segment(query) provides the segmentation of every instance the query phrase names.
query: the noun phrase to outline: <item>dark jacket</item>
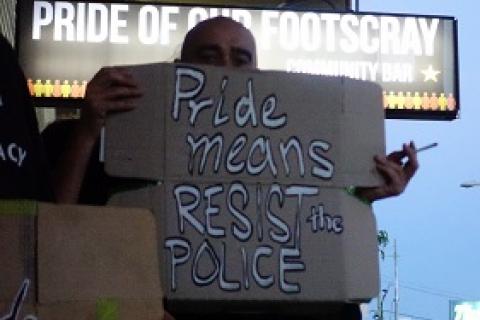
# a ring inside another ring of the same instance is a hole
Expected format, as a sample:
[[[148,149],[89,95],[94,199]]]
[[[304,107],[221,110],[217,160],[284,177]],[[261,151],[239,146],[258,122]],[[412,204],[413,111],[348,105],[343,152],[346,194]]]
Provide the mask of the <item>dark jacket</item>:
[[[53,200],[53,193],[51,188],[49,171],[44,153],[42,142],[39,134],[37,121],[28,90],[26,80],[16,58],[14,51],[6,39],[0,35],[0,199],[13,198],[33,199],[47,201]]]

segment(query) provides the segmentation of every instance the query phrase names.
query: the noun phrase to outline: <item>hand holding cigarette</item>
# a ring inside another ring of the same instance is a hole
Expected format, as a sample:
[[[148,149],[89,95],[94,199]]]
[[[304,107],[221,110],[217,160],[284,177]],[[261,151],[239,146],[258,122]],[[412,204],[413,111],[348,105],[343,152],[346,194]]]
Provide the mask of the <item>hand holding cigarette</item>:
[[[398,195],[402,193],[408,184],[410,180],[414,175],[418,168],[417,153],[435,147],[438,143],[434,143],[420,148],[416,148],[414,142],[412,141],[409,143],[404,143],[402,149],[393,152],[386,156],[375,156],[374,159],[377,171],[381,174],[384,179],[384,184],[377,187],[370,187],[366,188],[360,187],[356,188],[356,195],[363,199],[372,202],[381,199]]]
[[[438,143],[436,142],[429,144],[419,148],[415,148],[414,151],[417,154],[421,152],[425,151],[438,146]],[[405,152],[402,157],[402,164],[406,163],[404,161],[408,156]]]

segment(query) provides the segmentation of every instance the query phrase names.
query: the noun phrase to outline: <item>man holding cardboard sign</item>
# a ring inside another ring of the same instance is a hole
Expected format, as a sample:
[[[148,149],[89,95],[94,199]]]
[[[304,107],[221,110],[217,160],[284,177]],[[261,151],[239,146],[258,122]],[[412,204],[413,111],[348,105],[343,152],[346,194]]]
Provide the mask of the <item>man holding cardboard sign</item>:
[[[226,187],[215,185],[204,187],[204,181],[201,189],[186,185],[175,185],[170,180],[164,185],[168,190],[167,194],[176,194],[176,206],[170,202],[166,204],[170,212],[179,211],[180,235],[166,239],[164,243],[166,248],[171,251],[172,270],[187,262],[194,272],[197,265],[197,257],[210,253],[216,267],[214,275],[221,279],[224,291],[239,287],[249,287],[248,277],[244,277],[237,282],[233,282],[220,271],[220,266],[226,267],[225,257],[226,253],[216,248],[201,236],[206,234],[211,237],[228,238],[225,248],[231,248],[230,243],[239,244],[255,233],[260,239],[260,232],[252,230],[254,223],[248,221],[248,217],[237,210],[238,203],[233,200],[228,204],[237,219],[242,221],[244,228],[239,223],[231,232],[228,226],[233,224],[229,221],[217,219],[219,209],[214,205],[214,196],[228,193],[233,198],[241,197],[245,207],[255,205],[256,201],[246,201],[250,199],[260,198],[257,191],[249,185],[233,182]],[[245,246],[245,256],[236,257],[249,269],[253,269],[255,285],[261,287],[271,287],[275,281],[274,288],[285,292],[297,293],[300,289],[294,283],[290,283],[285,275],[294,267],[301,272],[303,263],[296,248],[288,247],[293,238],[299,236],[300,222],[306,222],[291,215],[291,220],[282,221],[276,218],[274,213],[269,207],[266,212],[261,212],[262,216],[269,221],[256,223],[255,226],[275,227],[282,229],[283,233],[278,230],[269,233],[270,241],[259,240],[261,245]],[[187,35],[182,52],[181,62],[212,64],[220,66],[256,68],[255,44],[252,35],[238,23],[226,18],[216,18],[200,24]],[[90,102],[89,108],[83,117],[83,123],[93,123],[94,133],[98,130],[107,112],[134,109],[133,100],[140,95],[137,85],[129,72],[120,68],[111,68],[100,71],[91,83],[87,97]],[[386,177],[386,182],[383,186],[357,190],[357,194],[371,201],[401,192],[415,171],[417,164],[413,145],[405,145],[402,151],[395,152],[387,158],[377,157],[377,169]],[[327,241],[341,237],[345,225],[351,227],[356,224],[350,217],[335,215],[323,210],[316,199],[309,204],[312,210],[309,222],[310,234],[303,230],[307,237],[294,243],[312,243],[321,237]],[[296,204],[301,202],[302,197],[312,196],[319,191],[316,187],[302,188],[292,185],[285,189],[266,178],[265,183],[271,186],[268,192],[269,202],[278,197],[284,209],[288,211],[295,211]],[[271,105],[257,108],[259,123],[267,129],[275,129],[284,125],[284,116]],[[268,261],[279,261],[280,273],[273,276],[265,274],[258,264],[273,256],[277,258]],[[203,199],[207,199],[204,204],[208,223],[203,223],[195,218],[191,207],[204,207],[197,205]],[[316,158],[315,148],[322,145],[318,140],[304,139],[303,143],[310,141],[310,159],[317,165],[322,162]],[[178,79],[183,74],[196,74],[199,84],[202,78],[192,67],[175,67]],[[171,290],[187,290],[184,285],[186,282],[184,278],[178,280],[172,272]],[[224,130],[230,132],[245,124],[240,114],[230,115],[232,130]],[[204,278],[199,270],[194,276],[194,282],[203,285],[210,282],[210,277]],[[224,125],[225,114],[219,113],[214,115],[213,122],[215,126]],[[301,126],[302,116],[294,113],[287,116],[297,127]],[[184,233],[202,244],[198,249],[190,246],[188,241],[183,239]],[[177,161],[179,169],[189,167],[182,162],[182,158],[174,159],[168,154],[172,167]],[[236,145],[242,145],[241,137],[230,145],[230,154],[236,154]],[[183,248],[187,250],[196,250],[195,256],[179,255],[178,251]],[[177,96],[182,96],[184,100],[195,95],[184,90],[177,91]],[[253,161],[252,170],[246,169],[249,175],[262,174],[256,171],[259,166]],[[275,177],[275,168],[282,168],[281,164],[270,163],[269,169]],[[210,293],[217,301],[223,294],[222,290]],[[247,125],[254,127],[258,124],[252,116]],[[400,161],[405,155],[410,158],[404,167]],[[333,176],[326,165],[324,176],[328,178]],[[177,173],[167,169],[163,174],[173,176]],[[314,252],[304,252],[305,257],[315,257]],[[310,272],[314,262],[304,262]],[[180,141],[173,133],[167,140]],[[171,71],[173,67],[158,67],[160,71],[164,70]],[[350,197],[348,204],[354,207],[356,201]],[[256,85],[261,83],[261,74],[257,74]],[[178,113],[173,112],[172,116],[175,121],[179,119]],[[315,114],[315,109],[301,110],[308,113]],[[265,292],[259,289],[256,297],[261,297]],[[295,257],[299,262],[295,264],[288,260]],[[325,130],[328,124],[324,123],[319,129]],[[330,264],[331,272],[335,269],[336,264]],[[209,78],[210,82],[217,83],[218,79]],[[304,284],[304,294],[308,289],[308,285]],[[321,270],[325,270],[328,266],[324,263]],[[244,175],[241,167],[237,173]],[[254,263],[246,256],[253,256]],[[286,105],[298,105],[290,101]],[[327,91],[333,87],[322,87]],[[337,291],[331,290],[331,297]],[[302,121],[311,123],[308,118]],[[315,135],[312,129],[308,134]],[[369,229],[370,233],[374,235],[374,230]],[[253,289],[249,289],[251,298]],[[260,176],[254,180],[261,181]],[[269,247],[271,241],[275,246]],[[282,141],[280,137],[274,141]],[[315,181],[313,176],[309,182]],[[311,293],[315,289],[310,286]],[[123,128],[129,123],[123,123]],[[359,211],[358,217],[363,217]],[[173,226],[177,221],[171,221]],[[183,284],[177,286],[177,281]],[[293,145],[296,141],[290,140]],[[222,207],[220,212],[225,212]],[[231,160],[228,164],[234,164]],[[214,218],[216,223],[212,225]],[[192,141],[191,146],[196,144]],[[229,250],[235,252],[239,250]]]
[[[58,135],[55,128],[47,129],[46,138],[47,147],[58,154],[54,156],[56,165],[55,176],[56,193],[59,202],[72,203],[79,201],[79,195],[82,189],[97,190],[103,188],[94,182],[84,186],[84,179],[86,175],[92,176],[94,181],[101,177],[106,177],[102,171],[103,167],[98,165],[97,157],[98,139],[107,114],[111,112],[120,112],[135,109],[135,99],[141,96],[142,92],[130,75],[124,68],[103,68],[95,76],[89,84],[86,96],[86,104],[82,112],[80,121],[73,128],[68,128],[70,139],[68,143],[59,143],[64,146],[60,148],[56,140]],[[238,23],[228,18],[218,17],[201,22],[187,34],[182,50],[181,62],[206,64],[229,67],[256,68],[257,62],[255,41],[250,31]],[[418,167],[414,143],[403,144],[402,150],[396,151],[386,156],[377,155],[374,159],[378,170],[385,179],[385,184],[372,188],[356,188],[355,192],[357,196],[369,202],[384,198],[398,195],[402,193]],[[401,162],[406,156],[409,161]]]
[[[213,65],[231,67],[256,68],[257,64],[255,42],[251,33],[243,26],[227,18],[216,18],[202,22],[186,35],[182,51],[181,62]],[[401,151],[395,151],[386,157],[378,156],[374,158],[378,169],[385,179],[385,184],[376,188],[357,188],[356,192],[358,196],[370,202],[387,197],[398,195],[404,190],[409,181],[413,176],[418,167],[414,142],[404,144]],[[401,161],[405,157],[409,158],[404,166]]]

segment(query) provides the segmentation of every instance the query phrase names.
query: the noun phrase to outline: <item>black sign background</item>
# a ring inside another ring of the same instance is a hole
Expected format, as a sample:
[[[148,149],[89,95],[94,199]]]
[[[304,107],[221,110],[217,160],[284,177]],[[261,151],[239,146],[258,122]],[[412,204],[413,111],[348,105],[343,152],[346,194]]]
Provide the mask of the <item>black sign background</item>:
[[[459,108],[457,47],[457,21],[450,17],[392,15],[364,13],[336,13],[268,10],[237,8],[200,7],[138,3],[119,3],[99,4],[82,2],[28,1],[18,1],[18,12],[17,39],[20,61],[27,77],[43,83],[47,80],[88,81],[101,66],[112,65],[170,61],[179,56],[180,47],[186,32],[198,20],[221,14],[234,17],[249,27],[256,38],[259,59],[259,68],[350,76],[379,83],[385,90],[385,108],[387,118],[427,119],[456,119]],[[104,42],[88,42],[88,10],[97,6],[95,27],[89,27],[94,34],[101,34],[102,26],[109,31]],[[425,28],[436,30],[433,40],[433,56],[426,55]],[[435,109],[420,103],[420,97],[415,104],[412,97],[425,95],[430,99],[435,96],[437,105]],[[68,39],[68,28],[54,23],[73,14],[72,27]],[[47,25],[34,28],[34,2],[37,6],[37,16]],[[377,50],[361,50],[363,42],[365,48],[372,47],[377,38],[380,44]],[[118,16],[119,25],[111,22],[113,16]],[[111,25],[118,25],[116,39]],[[103,11],[105,19],[101,22],[99,11]],[[47,18],[48,9],[51,16],[51,24]],[[407,23],[411,32],[406,35]],[[391,54],[395,50],[400,50],[400,54]],[[36,31],[38,39],[32,39]],[[444,101],[438,103],[440,95]],[[447,98],[451,96],[447,108]],[[55,39],[55,30],[59,31]]]

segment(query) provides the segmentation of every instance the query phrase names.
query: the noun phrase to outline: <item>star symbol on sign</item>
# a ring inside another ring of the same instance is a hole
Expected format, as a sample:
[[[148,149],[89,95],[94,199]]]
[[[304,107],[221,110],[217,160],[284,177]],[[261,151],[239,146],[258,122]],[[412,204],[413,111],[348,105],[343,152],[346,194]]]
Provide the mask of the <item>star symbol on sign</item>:
[[[432,65],[429,65],[427,69],[421,71],[424,75],[424,82],[431,81],[437,82],[438,81],[437,77],[441,72],[433,69]]]

